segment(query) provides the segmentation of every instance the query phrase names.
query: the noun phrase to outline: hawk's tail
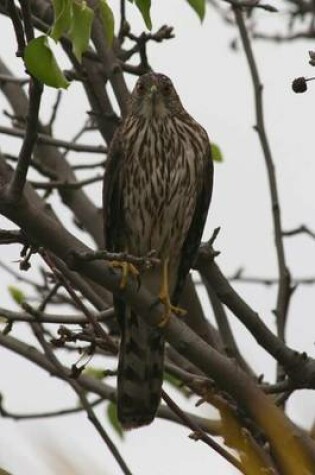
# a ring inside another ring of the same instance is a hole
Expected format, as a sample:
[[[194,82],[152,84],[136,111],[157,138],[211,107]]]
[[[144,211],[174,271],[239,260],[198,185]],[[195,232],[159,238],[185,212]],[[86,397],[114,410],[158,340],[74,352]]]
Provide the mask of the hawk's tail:
[[[124,428],[129,429],[149,424],[154,418],[160,401],[163,378],[164,346],[164,339],[159,330],[148,326],[128,307],[121,301],[116,301],[115,306],[121,330],[121,339],[119,356],[118,377],[118,418],[121,424]]]

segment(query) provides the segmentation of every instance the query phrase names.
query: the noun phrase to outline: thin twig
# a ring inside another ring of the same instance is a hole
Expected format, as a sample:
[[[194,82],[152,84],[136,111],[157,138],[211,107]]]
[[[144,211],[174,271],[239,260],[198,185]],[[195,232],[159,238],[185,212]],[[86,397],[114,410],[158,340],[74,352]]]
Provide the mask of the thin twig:
[[[35,335],[42,347],[47,357],[55,367],[60,378],[68,382],[78,396],[82,406],[86,412],[89,419],[107,446],[125,475],[133,475],[113,442],[96,416],[83,390],[78,382],[73,379],[65,372],[63,367],[53,352],[50,346],[45,339],[41,324],[38,322],[32,324],[32,328]]]
[[[103,328],[99,323],[95,317],[88,309],[83,302],[78,296],[68,281],[59,270],[55,265],[52,256],[45,251],[41,251],[41,255],[46,263],[50,268],[58,281],[60,281],[65,288],[76,305],[85,315],[95,331],[95,335],[103,339],[107,346],[113,353],[113,354],[117,354],[118,350],[117,344],[114,341],[106,332]]]
[[[61,102],[62,95],[62,91],[60,90],[58,90],[55,102],[53,106],[51,116],[47,126],[50,132],[56,119],[59,106]]]
[[[83,135],[88,129],[88,125],[90,122],[90,118],[88,118],[83,125],[84,126],[81,126],[79,130],[72,138],[70,142],[73,144],[77,142]],[[63,154],[64,159],[68,154],[70,150],[71,149],[66,149]]]
[[[231,0],[222,0],[225,2],[236,8],[241,8],[249,10],[256,9],[262,9],[272,13],[278,12],[277,8],[269,4],[264,4],[260,3],[260,0],[249,0],[245,1]]]
[[[8,321],[13,322],[29,322],[34,321],[34,317],[39,318],[42,323],[56,324],[73,325],[82,325],[88,323],[87,317],[83,315],[51,314],[47,314],[39,311],[35,309],[25,308],[26,312],[16,312],[0,307],[0,317],[4,318]],[[114,310],[111,308],[94,314],[94,318],[99,322],[106,322],[110,318],[114,317]]]
[[[52,411],[41,412],[31,413],[16,413],[8,410],[3,407],[3,400],[0,394],[0,415],[4,418],[8,418],[19,421],[24,420],[28,420],[48,418],[71,415],[81,412],[85,410],[85,408],[81,406],[76,406],[71,408]],[[95,407],[104,401],[104,397],[100,397],[89,403],[91,407]]]
[[[19,243],[24,245],[28,243],[26,236],[20,231],[0,229],[0,245],[7,244],[16,243],[14,244]]]
[[[15,5],[14,0],[8,0],[7,3],[6,7],[14,28],[16,38],[18,46],[18,51],[17,49],[16,55],[22,58],[24,54],[24,50],[26,45],[24,35],[24,29],[17,9]]]
[[[103,160],[89,164],[87,162],[86,164],[74,165],[72,167],[73,171],[74,170],[91,169],[100,167],[105,168],[107,160]]]
[[[35,288],[35,289],[40,291],[44,289],[44,286],[40,284],[33,280],[26,277],[19,272],[17,272],[14,270],[9,266],[0,260],[0,268],[4,269],[7,273],[14,277],[17,281],[26,283],[27,284]]]
[[[34,39],[34,32],[33,28],[31,11],[30,6],[30,2],[28,1],[23,0],[19,0],[20,5],[23,19],[24,25],[25,34],[27,42],[28,43]]]
[[[126,16],[125,0],[120,0],[120,24],[118,36],[119,40],[122,41],[124,36],[125,36],[125,32]]]
[[[29,92],[30,99],[29,100],[29,104],[28,113],[26,121],[26,128],[23,143],[19,155],[17,166],[7,189],[7,198],[12,202],[17,202],[20,198],[23,192],[24,186],[25,185],[27,172],[29,167],[34,146],[37,138],[38,118],[40,104],[43,86],[40,82],[32,78],[30,83]]]
[[[37,134],[36,143],[49,145],[62,148],[79,152],[83,152],[99,154],[107,154],[107,147],[100,145],[97,146],[85,144],[78,144],[57,139],[45,134],[41,133]],[[24,138],[25,132],[23,129],[13,128],[2,126],[0,126],[0,133],[17,137]]]
[[[45,165],[33,156],[32,162],[31,160],[30,166],[44,176],[53,180],[57,179],[56,178],[56,173],[52,170],[47,167],[43,166]],[[6,160],[11,161],[15,163],[18,162],[18,157],[15,156],[11,154],[5,153],[3,155]]]
[[[59,181],[42,182],[32,181],[30,182],[35,189],[51,190],[56,189],[78,189],[91,184],[101,181],[103,177],[99,175],[79,181],[75,182],[64,182],[57,180]]]
[[[51,288],[47,294],[43,299],[38,308],[39,313],[40,312],[44,312],[46,307],[52,299],[57,293],[59,289],[61,286],[60,282],[56,282]]]
[[[253,371],[241,354],[236,343],[225,309],[223,305],[214,291],[207,279],[204,279],[204,284],[207,290],[208,296],[210,300],[213,310],[216,322],[221,336],[224,344],[224,349],[227,355],[235,360],[246,372],[252,376],[255,376]]]
[[[313,232],[310,228],[305,225],[302,225],[298,227],[291,230],[285,231],[282,232],[282,235],[286,237],[290,237],[295,236],[299,234],[305,234],[309,236],[314,239],[315,239],[315,232]]]
[[[232,455],[222,447],[216,442],[199,427],[194,421],[190,419],[188,415],[183,412],[179,407],[168,395],[163,389],[162,392],[162,398],[170,408],[194,433],[189,437],[195,440],[200,440],[208,445],[220,455],[228,461],[242,473],[244,473],[241,463]]]

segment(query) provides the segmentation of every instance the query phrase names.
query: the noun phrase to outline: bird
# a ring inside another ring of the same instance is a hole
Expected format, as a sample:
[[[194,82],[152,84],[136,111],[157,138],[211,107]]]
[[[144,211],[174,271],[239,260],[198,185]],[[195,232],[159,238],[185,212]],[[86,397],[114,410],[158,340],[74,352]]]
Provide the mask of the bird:
[[[164,324],[171,313],[180,315],[184,312],[177,306],[187,275],[195,260],[201,240],[211,199],[213,184],[213,166],[210,141],[204,128],[190,116],[183,106],[171,79],[164,74],[149,72],[139,77],[131,94],[127,113],[118,127],[110,144],[103,185],[103,203],[105,247],[108,252],[122,252],[141,257],[154,250],[160,263],[141,273],[140,281],[153,295],[158,297],[164,306]],[[164,367],[164,339],[162,326],[151,327],[131,309],[118,291],[114,296],[114,306],[121,334],[119,354],[117,384],[117,417],[123,429],[131,429],[149,424],[154,420],[161,397]],[[131,264],[121,263],[123,273],[121,287],[125,286],[129,275],[137,272]]]

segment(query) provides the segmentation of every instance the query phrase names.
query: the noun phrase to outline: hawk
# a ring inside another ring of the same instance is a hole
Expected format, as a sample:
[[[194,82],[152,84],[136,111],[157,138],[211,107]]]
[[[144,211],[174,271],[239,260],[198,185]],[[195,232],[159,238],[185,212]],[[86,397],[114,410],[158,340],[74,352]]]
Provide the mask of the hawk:
[[[181,313],[176,306],[187,275],[194,261],[201,240],[212,192],[213,172],[210,143],[206,131],[186,112],[170,79],[162,74],[148,73],[139,78],[131,95],[128,113],[117,130],[110,146],[104,181],[103,198],[106,249],[113,252],[126,252],[138,256],[144,256],[154,249],[157,253],[161,264],[141,273],[141,281],[154,295],[159,296],[165,307],[165,320],[171,311]],[[163,379],[164,340],[161,328],[152,328],[136,315],[117,294],[114,298],[114,305],[120,328],[121,338],[118,371],[118,418],[123,428],[133,428],[148,424],[154,419],[159,404]],[[123,287],[129,268],[127,263],[123,263]]]

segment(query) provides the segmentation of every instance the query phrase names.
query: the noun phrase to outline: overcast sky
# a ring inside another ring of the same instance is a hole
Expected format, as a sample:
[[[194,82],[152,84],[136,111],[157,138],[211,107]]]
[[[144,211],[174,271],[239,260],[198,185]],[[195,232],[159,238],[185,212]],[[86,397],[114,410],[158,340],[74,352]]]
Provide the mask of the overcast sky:
[[[171,77],[187,109],[207,130],[211,139],[221,147],[225,162],[215,165],[215,183],[214,196],[205,236],[209,237],[214,227],[222,226],[216,246],[221,252],[218,262],[229,276],[242,266],[246,275],[273,277],[277,275],[269,197],[264,161],[253,126],[255,122],[251,82],[243,53],[232,51],[228,45],[236,36],[236,30],[224,25],[214,10],[209,8],[203,26],[184,0],[153,0],[152,16],[155,29],[166,23],[175,26],[176,38],[163,45],[150,45],[150,61],[154,69]],[[307,52],[311,44],[301,41],[284,46],[255,42],[255,51],[264,86],[267,128],[276,167],[285,230],[304,223],[315,228],[313,133],[315,87],[302,96],[291,93],[290,84],[294,77],[314,73],[308,63]],[[120,471],[89,422],[82,415],[53,420],[16,423],[1,419],[0,444],[0,465],[17,475],[53,475],[58,469],[47,462],[46,454],[52,447],[69,454],[82,468],[82,474],[99,474],[118,475]],[[152,426],[128,433],[123,443],[112,433],[113,438],[135,474],[163,475],[173,473],[189,474],[214,473],[218,475],[232,475],[236,473],[225,461],[200,442],[194,442],[187,438],[189,432],[170,423],[156,420]],[[68,387],[0,347],[0,388],[10,409],[17,411],[37,411],[72,406],[76,401]],[[288,342],[294,348],[314,354],[314,286],[298,288],[294,295],[289,315]],[[295,278],[315,275],[315,242],[304,236],[286,240],[288,264]],[[56,124],[56,137],[69,140],[78,130],[88,106],[85,100],[78,101],[75,86],[71,86],[65,96],[63,121]],[[274,377],[274,363],[231,315],[231,322],[236,331],[244,353],[258,373],[265,373],[266,379]],[[275,289],[238,284],[237,289],[261,315],[264,320],[272,329],[274,324]],[[288,405],[293,420],[309,428],[315,416],[314,394],[303,391],[293,396]],[[0,17],[0,55],[20,76],[24,72],[20,60],[14,58],[15,46],[9,22]],[[15,281],[1,270],[1,306],[14,307],[6,287]],[[263,26],[271,30],[283,17],[260,11]],[[18,259],[18,248],[2,247],[1,258],[6,264]],[[54,92],[47,89],[41,117],[48,117]],[[138,12],[131,8],[129,19],[138,32],[143,27]],[[1,151],[14,151],[13,141],[1,136]],[[88,188],[89,194],[100,204],[100,185]],[[14,335],[26,337],[26,330],[23,325],[14,327]],[[0,228],[10,226],[0,217]],[[5,101],[0,98],[1,110],[7,107]],[[0,124],[7,124],[7,119],[1,115]],[[83,141],[95,140],[87,135]],[[92,363],[99,366],[103,363],[99,360]],[[65,209],[65,220],[70,216]]]

